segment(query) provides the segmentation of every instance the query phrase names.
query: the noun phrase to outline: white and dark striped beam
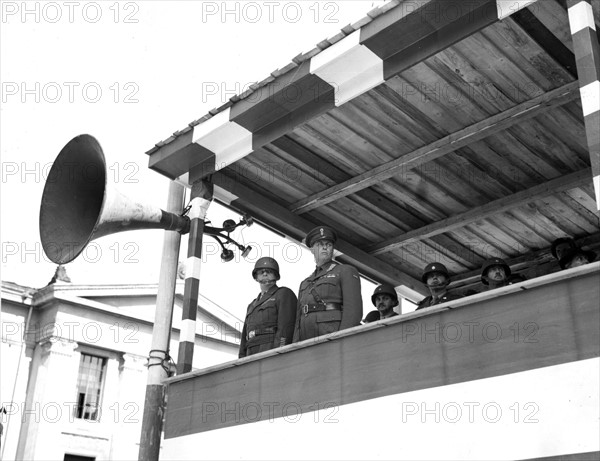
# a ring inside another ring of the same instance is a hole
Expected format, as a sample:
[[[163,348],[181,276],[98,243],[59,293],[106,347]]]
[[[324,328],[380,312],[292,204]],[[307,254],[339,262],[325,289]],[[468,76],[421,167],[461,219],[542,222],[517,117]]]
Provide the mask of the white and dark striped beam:
[[[576,62],[586,134],[592,169],[593,182],[595,191],[597,208],[600,212],[600,49],[591,1],[587,0],[568,0],[568,14]]]
[[[193,356],[195,344],[196,324],[200,278],[202,239],[204,228],[204,220],[213,195],[213,185],[207,181],[199,181],[192,185],[190,207],[188,214],[190,221],[190,226],[185,275],[183,304],[182,309],[182,319],[179,340],[177,367],[177,374],[187,373],[192,370]]]
[[[205,121],[177,134],[171,142],[150,151],[149,167],[170,178],[191,183],[225,167],[310,120],[365,93],[374,87],[457,42],[537,1],[535,0],[419,0],[402,3],[382,14],[326,49],[257,89],[247,97],[229,105]]]

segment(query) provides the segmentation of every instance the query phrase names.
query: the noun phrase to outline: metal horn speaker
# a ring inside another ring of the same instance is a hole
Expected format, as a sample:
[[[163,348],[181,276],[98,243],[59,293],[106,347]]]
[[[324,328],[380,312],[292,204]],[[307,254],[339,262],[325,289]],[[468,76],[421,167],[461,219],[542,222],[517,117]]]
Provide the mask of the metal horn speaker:
[[[178,231],[183,234],[189,231],[189,218],[164,211],[157,207],[136,202],[121,193],[115,187],[107,185],[107,169],[103,150],[95,138],[87,134],[83,134],[72,139],[60,152],[53,164],[47,178],[42,197],[39,219],[39,231],[43,249],[50,260],[57,264],[65,264],[75,259],[84,249],[90,241],[106,235],[126,231],[144,229],[158,229]]]

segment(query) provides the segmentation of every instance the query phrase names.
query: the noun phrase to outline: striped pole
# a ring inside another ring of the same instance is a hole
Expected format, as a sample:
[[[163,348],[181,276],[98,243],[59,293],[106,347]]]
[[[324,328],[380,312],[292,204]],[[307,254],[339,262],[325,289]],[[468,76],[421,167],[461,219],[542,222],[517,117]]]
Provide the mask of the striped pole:
[[[581,99],[590,158],[591,162],[593,181],[595,191],[597,208],[600,212],[600,50],[592,6],[590,0],[568,0],[568,13],[578,74]]]
[[[190,219],[190,226],[185,275],[184,295],[182,313],[182,320],[180,332],[177,369],[177,375],[191,371],[195,344],[196,322],[200,276],[202,241],[206,213],[213,197],[213,184],[206,180],[201,180],[192,184],[190,208],[188,215]]]

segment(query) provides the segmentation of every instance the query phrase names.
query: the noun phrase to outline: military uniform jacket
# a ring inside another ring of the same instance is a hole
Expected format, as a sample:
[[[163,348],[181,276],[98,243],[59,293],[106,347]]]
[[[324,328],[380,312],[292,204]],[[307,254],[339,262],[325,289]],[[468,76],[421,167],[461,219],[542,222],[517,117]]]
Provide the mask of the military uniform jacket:
[[[274,285],[263,296],[259,295],[256,299],[249,304],[243,328],[239,352],[239,358],[268,350],[292,343],[296,315],[297,299],[293,291],[286,287],[278,287]]]
[[[300,341],[336,331],[360,325],[362,317],[362,302],[360,280],[357,269],[352,266],[338,263],[332,261],[319,267],[307,278],[300,285],[298,296],[298,309],[294,334],[294,342]],[[335,303],[341,305],[341,310],[329,310],[307,313],[303,311],[304,306],[320,304],[318,299],[314,298],[313,290],[324,303]]]
[[[435,305],[443,303],[449,301],[462,298],[462,296],[455,294],[447,293],[437,299],[437,301],[434,301],[432,296],[430,295],[421,300],[418,304],[417,310]]]

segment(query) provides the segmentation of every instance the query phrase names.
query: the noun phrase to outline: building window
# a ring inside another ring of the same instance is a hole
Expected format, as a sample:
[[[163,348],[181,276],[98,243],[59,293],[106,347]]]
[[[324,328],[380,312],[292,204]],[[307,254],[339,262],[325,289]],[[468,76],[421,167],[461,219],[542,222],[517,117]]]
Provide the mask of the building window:
[[[106,370],[106,358],[90,355],[82,353],[80,362],[77,386],[77,405],[75,409],[75,417],[80,419],[98,421],[100,414],[101,399],[103,391],[103,387]]]

